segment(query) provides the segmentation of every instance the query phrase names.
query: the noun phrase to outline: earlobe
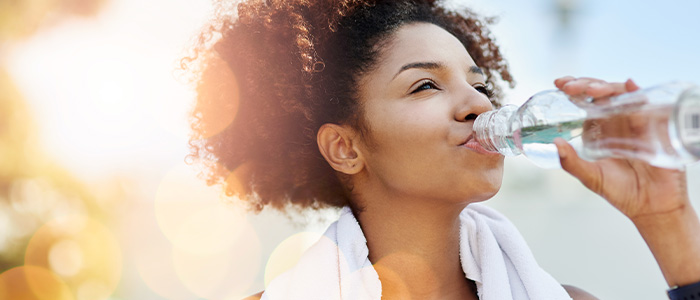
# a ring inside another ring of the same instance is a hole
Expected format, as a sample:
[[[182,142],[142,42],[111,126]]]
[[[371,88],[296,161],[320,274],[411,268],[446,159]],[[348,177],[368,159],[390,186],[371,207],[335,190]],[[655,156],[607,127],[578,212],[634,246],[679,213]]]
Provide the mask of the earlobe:
[[[323,124],[317,134],[317,142],[320,152],[331,167],[337,171],[350,175],[358,173],[363,167],[361,156],[353,146],[353,138],[352,131],[342,126],[335,124]]]

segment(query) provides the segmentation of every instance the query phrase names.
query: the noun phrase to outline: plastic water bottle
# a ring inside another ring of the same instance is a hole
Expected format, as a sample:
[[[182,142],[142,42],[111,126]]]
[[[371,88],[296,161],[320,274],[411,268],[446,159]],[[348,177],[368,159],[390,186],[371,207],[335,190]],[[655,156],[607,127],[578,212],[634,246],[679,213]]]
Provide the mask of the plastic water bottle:
[[[484,148],[508,156],[523,154],[538,166],[549,168],[560,167],[558,152],[553,140],[558,137],[568,141],[582,158],[592,160],[611,157],[641,159],[657,167],[682,169],[687,164],[700,160],[700,87],[692,84],[675,82],[603,99],[585,99],[573,100],[562,91],[554,90],[537,93],[521,106],[507,105],[499,109],[481,114],[474,122],[475,137]]]

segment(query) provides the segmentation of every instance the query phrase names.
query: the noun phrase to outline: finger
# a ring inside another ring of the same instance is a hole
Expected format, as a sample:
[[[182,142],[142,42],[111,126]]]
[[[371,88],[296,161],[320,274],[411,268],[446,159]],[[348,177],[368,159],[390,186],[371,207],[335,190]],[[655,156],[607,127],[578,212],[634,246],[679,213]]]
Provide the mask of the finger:
[[[585,94],[591,97],[596,98],[608,97],[617,95],[622,94],[628,92],[625,83],[604,83],[592,82],[585,91]]]
[[[585,186],[594,192],[600,194],[601,182],[600,170],[596,164],[581,159],[571,145],[561,138],[556,138],[554,142],[558,150],[560,158],[560,162],[563,169],[581,181]]]
[[[558,78],[554,82],[555,86],[560,89],[567,83],[576,79],[575,77],[571,76],[566,76]]]
[[[628,92],[632,92],[640,89],[640,88],[632,79],[628,79],[625,83],[625,87]]]
[[[598,79],[583,77],[585,78],[579,78],[568,82],[564,84],[561,88],[561,90],[570,95],[583,95],[592,83],[596,83],[601,84],[605,84],[606,82]]]
[[[586,88],[586,89],[584,93],[589,96],[595,98],[600,98],[613,95],[617,88],[609,84],[593,83]],[[624,87],[620,87],[623,88],[624,90]]]
[[[619,95],[624,93],[636,91],[636,90],[640,89],[634,81],[629,78],[626,82],[622,83],[603,83],[595,82],[591,83],[587,89],[585,90],[585,94],[589,96],[594,98],[598,98],[609,97]]]

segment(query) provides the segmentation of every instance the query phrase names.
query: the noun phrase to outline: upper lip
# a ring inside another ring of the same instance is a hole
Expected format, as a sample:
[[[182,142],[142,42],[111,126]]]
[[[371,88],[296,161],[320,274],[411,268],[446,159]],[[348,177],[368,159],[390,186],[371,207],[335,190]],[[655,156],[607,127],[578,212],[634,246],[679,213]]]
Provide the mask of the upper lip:
[[[475,138],[475,135],[473,131],[463,142],[458,145],[461,146],[462,146],[469,142],[471,140]]]

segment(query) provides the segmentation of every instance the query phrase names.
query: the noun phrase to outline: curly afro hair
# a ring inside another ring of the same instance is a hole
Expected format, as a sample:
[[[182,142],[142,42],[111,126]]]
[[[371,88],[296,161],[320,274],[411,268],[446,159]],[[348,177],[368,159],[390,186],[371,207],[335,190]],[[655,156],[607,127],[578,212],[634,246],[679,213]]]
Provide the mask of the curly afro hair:
[[[489,85],[495,90],[492,100],[496,106],[500,90],[493,75],[513,85],[507,65],[486,26],[493,20],[480,18],[470,11],[449,11],[439,1],[353,0],[250,0],[243,2],[220,2],[220,12],[210,26],[200,34],[194,55],[183,60],[183,66],[196,74],[197,101],[191,116],[192,134],[188,162],[201,162],[208,185],[221,183],[228,196],[235,195],[247,202],[252,210],[259,211],[268,206],[282,210],[291,207],[315,209],[351,205],[348,189],[321,155],[316,143],[316,132],[325,123],[347,124],[363,132],[362,108],[356,93],[359,77],[372,68],[383,41],[405,23],[428,22],[440,26],[457,37],[487,76]]]

